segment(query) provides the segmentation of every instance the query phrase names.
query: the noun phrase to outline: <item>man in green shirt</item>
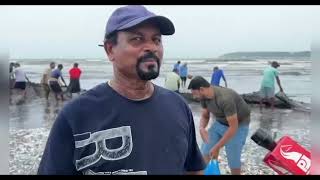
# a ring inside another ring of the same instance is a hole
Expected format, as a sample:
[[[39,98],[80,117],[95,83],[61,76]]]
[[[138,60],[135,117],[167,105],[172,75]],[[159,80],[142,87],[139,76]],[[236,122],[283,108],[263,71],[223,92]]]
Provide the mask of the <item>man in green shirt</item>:
[[[212,86],[207,80],[200,76],[197,76],[191,80],[188,89],[190,89],[194,98],[200,100],[203,109],[200,121],[200,134],[204,142],[201,148],[206,163],[208,163],[210,159],[217,159],[220,150],[224,145],[225,147],[228,163],[232,174],[237,175],[241,174],[241,153],[247,137],[249,128],[250,118],[250,109],[248,105],[241,96],[231,89],[217,86]],[[216,119],[208,130],[206,128],[210,118],[210,112],[214,115]]]
[[[282,86],[281,86],[279,77],[279,73],[277,69],[277,68],[281,66],[279,64],[277,61],[273,61],[270,66],[265,69],[263,73],[263,78],[260,91],[261,98],[260,101],[260,109],[262,109],[262,104],[264,100],[267,100],[271,105],[272,111],[274,108],[274,102],[275,90],[274,79],[278,80],[277,81],[277,83],[281,92],[283,92]]]

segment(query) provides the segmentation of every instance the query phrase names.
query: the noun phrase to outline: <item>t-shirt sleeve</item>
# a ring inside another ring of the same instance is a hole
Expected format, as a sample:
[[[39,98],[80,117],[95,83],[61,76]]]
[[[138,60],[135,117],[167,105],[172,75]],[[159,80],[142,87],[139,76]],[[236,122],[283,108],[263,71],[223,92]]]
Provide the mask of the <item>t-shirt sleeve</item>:
[[[74,151],[75,146],[74,141],[73,134],[68,122],[62,112],[60,112],[52,128],[49,136],[47,142],[40,164],[38,170],[38,175],[73,175],[80,174],[75,168],[73,163]]]
[[[185,170],[188,171],[199,171],[205,169],[205,163],[202,156],[201,151],[200,153],[199,147],[196,140],[195,129],[193,117],[192,113],[190,109],[188,109],[188,116],[190,121],[189,124],[189,134],[188,151],[187,158],[185,162]]]
[[[221,102],[222,106],[221,106],[226,117],[231,116],[237,113],[237,110],[236,105],[232,98],[230,96],[228,97],[224,97],[222,103]]]

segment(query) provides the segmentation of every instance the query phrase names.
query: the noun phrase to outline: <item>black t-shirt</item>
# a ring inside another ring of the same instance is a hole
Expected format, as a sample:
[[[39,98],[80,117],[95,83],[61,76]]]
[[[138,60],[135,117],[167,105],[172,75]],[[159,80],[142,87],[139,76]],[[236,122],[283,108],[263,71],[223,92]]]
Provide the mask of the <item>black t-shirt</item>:
[[[192,113],[185,101],[179,95],[175,93],[155,85],[155,92],[150,98],[140,101],[136,101],[130,100],[120,95],[105,83],[103,83],[65,105],[65,106],[59,114],[51,130],[41,162],[38,170],[38,174],[183,174],[187,171],[196,171],[204,169],[205,165],[198,147],[195,136],[195,131]]]

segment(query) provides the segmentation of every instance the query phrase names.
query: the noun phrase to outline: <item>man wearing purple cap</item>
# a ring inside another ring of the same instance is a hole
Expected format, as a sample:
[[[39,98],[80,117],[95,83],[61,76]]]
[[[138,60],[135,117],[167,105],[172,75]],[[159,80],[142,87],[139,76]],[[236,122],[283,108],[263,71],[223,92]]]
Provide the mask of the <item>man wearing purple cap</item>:
[[[172,35],[175,31],[173,23],[166,17],[155,15],[142,6],[125,6],[114,11],[107,23],[104,43],[104,47],[109,59],[113,64],[113,78],[109,81],[99,85],[69,103],[62,109],[53,126],[38,170],[38,174],[153,174],[201,174],[205,166],[196,141],[194,125],[192,113],[185,101],[178,94],[153,84],[150,80],[158,77],[163,56],[162,35]]]

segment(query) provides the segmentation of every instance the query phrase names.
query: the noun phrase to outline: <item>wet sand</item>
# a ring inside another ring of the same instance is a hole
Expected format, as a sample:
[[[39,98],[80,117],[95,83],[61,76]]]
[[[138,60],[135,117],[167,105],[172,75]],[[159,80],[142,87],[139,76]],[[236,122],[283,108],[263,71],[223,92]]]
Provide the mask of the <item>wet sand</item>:
[[[52,96],[49,102],[43,98],[31,93],[31,96],[17,104],[13,103],[10,106],[10,147],[9,174],[36,174],[39,162],[51,127],[56,117],[60,110],[66,102],[55,101]],[[310,140],[310,112],[303,112],[284,109],[277,109],[273,112],[269,109],[263,109],[262,113],[257,106],[252,105],[251,122],[247,142],[244,148],[242,159],[243,165],[243,174],[275,174],[271,169],[263,164],[262,160],[267,151],[253,142],[249,137],[260,127],[261,127],[277,133],[277,140],[284,135],[289,135],[307,149],[311,149]],[[201,108],[199,104],[195,103],[188,104],[192,110],[196,129],[197,142],[201,147],[202,141],[198,131]],[[220,152],[221,168],[222,174],[230,174],[227,165],[224,148]],[[12,101],[18,102],[19,97],[15,97]]]

